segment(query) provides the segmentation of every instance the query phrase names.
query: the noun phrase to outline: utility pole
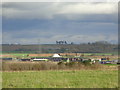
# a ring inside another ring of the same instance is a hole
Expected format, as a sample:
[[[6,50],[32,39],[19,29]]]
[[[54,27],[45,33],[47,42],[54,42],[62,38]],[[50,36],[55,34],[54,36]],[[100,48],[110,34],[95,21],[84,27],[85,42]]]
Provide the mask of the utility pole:
[[[41,49],[40,39],[38,39],[38,54],[40,54],[42,52]]]

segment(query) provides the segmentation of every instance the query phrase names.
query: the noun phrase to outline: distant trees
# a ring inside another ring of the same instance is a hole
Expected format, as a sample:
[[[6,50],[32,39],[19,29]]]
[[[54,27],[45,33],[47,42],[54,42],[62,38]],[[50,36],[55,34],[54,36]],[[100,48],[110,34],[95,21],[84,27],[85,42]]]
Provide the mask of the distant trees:
[[[72,41],[71,44],[74,44]]]
[[[65,41],[56,41],[56,44],[67,44],[67,42]]]
[[[60,52],[65,53],[69,53],[67,52],[72,53],[105,53],[110,52],[108,53],[113,52],[118,52],[118,48],[119,48],[117,44],[111,44],[107,42],[103,41],[97,42],[92,42],[77,44],[71,42],[71,43],[66,42],[68,41],[56,41],[56,44],[45,44],[41,46],[39,45],[2,45],[2,51],[5,52],[27,52],[34,53],[38,53],[39,48],[37,47],[39,46],[41,47],[42,53],[62,53]]]
[[[60,41],[56,41],[56,44],[68,44],[67,41],[62,40]],[[70,44],[74,44],[72,41]]]
[[[90,42],[87,44],[99,45],[111,45],[109,42],[105,41],[98,41],[91,43]]]

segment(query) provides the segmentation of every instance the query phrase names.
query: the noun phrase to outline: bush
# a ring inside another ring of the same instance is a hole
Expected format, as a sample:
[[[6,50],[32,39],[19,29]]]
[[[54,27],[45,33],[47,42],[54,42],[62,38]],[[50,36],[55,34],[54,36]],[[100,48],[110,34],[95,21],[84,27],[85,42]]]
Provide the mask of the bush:
[[[104,68],[105,70],[106,66],[104,66],[98,63],[92,64],[91,65],[89,61],[85,61],[83,62],[68,62],[70,63],[66,62],[67,63],[63,62],[56,63],[54,62],[3,62],[2,69],[4,71],[27,71],[32,70],[36,71],[45,70],[72,70],[70,69],[74,70],[89,69],[102,69]]]
[[[81,62],[86,66],[91,65],[90,61],[91,62],[90,60],[86,60],[86,61]]]

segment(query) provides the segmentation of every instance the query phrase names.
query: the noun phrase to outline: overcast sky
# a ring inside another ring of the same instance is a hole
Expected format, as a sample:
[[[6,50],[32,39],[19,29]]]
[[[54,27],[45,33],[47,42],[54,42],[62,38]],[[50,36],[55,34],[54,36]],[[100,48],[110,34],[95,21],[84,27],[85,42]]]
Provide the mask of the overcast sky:
[[[3,39],[3,43],[10,43],[31,44],[37,44],[39,39],[41,44],[48,44],[55,43],[57,39],[58,40],[66,40],[68,43],[73,42],[77,44],[82,43],[100,41],[107,41],[112,43],[116,43],[118,40],[118,3],[63,3],[57,2],[59,3],[47,3],[49,2],[44,3],[40,2],[34,3],[26,2],[20,2],[16,3],[11,2],[7,3],[3,3],[2,11],[3,21],[2,19],[3,33],[2,31]]]

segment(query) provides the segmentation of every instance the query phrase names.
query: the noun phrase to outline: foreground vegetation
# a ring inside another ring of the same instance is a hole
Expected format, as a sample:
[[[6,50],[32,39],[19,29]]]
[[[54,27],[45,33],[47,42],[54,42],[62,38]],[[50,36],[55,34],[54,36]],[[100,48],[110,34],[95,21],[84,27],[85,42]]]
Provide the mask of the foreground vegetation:
[[[90,64],[92,63],[88,61],[80,62],[21,62],[23,61],[19,62],[21,61],[15,62],[17,61],[13,62],[15,61],[11,62],[11,61],[6,62],[8,61],[4,62],[3,62],[2,66],[2,70],[5,71],[32,71],[30,70],[34,71],[49,70],[117,70],[117,65],[103,65],[98,62],[94,63],[96,64]]]
[[[52,70],[50,71],[33,71],[25,72],[27,71],[19,72],[3,72],[3,88],[118,88],[118,71],[116,70],[78,70],[80,71],[71,70],[61,71],[63,70],[56,71],[52,71]]]

